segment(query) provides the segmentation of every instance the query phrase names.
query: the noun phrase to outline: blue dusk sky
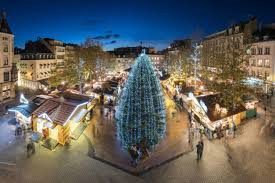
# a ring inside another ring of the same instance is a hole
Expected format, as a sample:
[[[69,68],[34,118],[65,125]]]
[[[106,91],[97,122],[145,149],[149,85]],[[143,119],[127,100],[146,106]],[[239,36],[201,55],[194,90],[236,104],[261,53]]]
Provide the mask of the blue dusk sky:
[[[159,49],[166,48],[170,42],[176,39],[181,39],[189,37],[195,32],[199,32],[204,35],[210,34],[214,32],[222,30],[231,24],[243,20],[247,20],[252,16],[256,16],[259,22],[268,23],[275,22],[275,1],[266,0],[260,1],[232,0],[228,1],[218,0],[116,0],[0,0],[0,8],[6,12],[9,24],[15,37],[15,45],[19,47],[24,47],[24,43],[28,40],[34,40],[38,37],[49,37],[66,42],[75,43],[80,43],[84,41],[86,37],[91,37],[101,42],[105,49],[109,50],[116,47],[127,46],[134,46],[139,45],[141,41],[145,46],[153,46]]]

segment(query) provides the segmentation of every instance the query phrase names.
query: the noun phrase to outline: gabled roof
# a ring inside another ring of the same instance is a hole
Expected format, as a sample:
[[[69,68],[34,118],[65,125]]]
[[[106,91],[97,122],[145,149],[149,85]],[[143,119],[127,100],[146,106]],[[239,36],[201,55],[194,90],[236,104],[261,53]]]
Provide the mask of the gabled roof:
[[[93,100],[91,98],[87,96],[74,94],[65,92],[62,97],[54,98],[50,98],[32,113],[33,114],[38,116],[43,114],[45,113],[53,122],[61,125],[65,125],[67,121],[71,118],[74,112],[77,108],[79,105],[87,103]]]
[[[11,111],[15,111],[19,112],[23,115],[28,118],[29,117],[30,117],[33,112],[41,105],[47,100],[41,95],[42,96],[36,96],[29,99],[29,103],[27,104],[21,104],[17,106],[10,109],[8,110]]]
[[[21,104],[17,106],[10,109],[9,110],[9,111],[13,111],[13,112],[15,111],[19,112],[27,118],[30,117],[33,111],[39,107],[33,103],[29,103],[31,104]]]
[[[11,30],[6,19],[6,15],[3,11],[1,14],[0,32],[10,34],[12,34]]]

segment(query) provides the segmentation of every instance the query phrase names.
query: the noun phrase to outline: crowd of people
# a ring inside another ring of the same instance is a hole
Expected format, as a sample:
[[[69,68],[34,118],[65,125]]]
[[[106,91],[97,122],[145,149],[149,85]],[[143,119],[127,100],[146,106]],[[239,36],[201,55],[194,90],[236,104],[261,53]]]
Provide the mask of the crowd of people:
[[[192,120],[191,123],[190,132],[193,139],[201,137],[200,138],[204,135],[210,140],[217,138],[219,139],[223,137],[230,138],[235,138],[235,136],[237,128],[235,123],[233,121],[231,127],[227,122],[225,126],[220,125],[216,127],[214,131],[211,130],[196,122]]]

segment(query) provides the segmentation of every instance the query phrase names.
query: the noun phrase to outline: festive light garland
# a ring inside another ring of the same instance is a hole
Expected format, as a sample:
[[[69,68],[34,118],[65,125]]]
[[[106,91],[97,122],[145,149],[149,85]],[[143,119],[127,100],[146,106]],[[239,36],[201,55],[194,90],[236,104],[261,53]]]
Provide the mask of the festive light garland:
[[[155,145],[158,144],[163,137],[166,130],[166,111],[161,86],[158,78],[155,73],[149,57],[143,52],[137,59],[130,73],[126,84],[119,102],[119,109],[117,123],[117,128],[120,139],[124,148],[128,149],[134,145],[138,145],[142,143],[146,148],[150,148]]]

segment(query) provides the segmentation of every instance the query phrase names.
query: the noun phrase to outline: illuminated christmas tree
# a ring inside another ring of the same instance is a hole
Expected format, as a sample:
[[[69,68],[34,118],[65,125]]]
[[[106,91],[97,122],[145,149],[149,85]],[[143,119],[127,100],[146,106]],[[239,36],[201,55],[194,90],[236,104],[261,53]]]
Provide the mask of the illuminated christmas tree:
[[[150,148],[155,145],[158,144],[163,137],[166,130],[166,113],[164,101],[162,91],[159,80],[156,75],[152,66],[150,58],[144,52],[139,55],[130,73],[126,84],[119,102],[119,107],[117,125],[118,133],[123,146],[126,149],[128,149],[134,145],[141,145],[146,148]]]

